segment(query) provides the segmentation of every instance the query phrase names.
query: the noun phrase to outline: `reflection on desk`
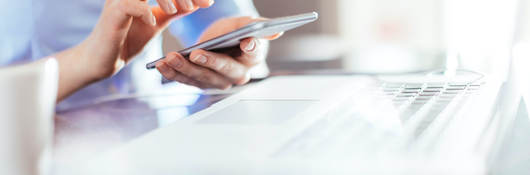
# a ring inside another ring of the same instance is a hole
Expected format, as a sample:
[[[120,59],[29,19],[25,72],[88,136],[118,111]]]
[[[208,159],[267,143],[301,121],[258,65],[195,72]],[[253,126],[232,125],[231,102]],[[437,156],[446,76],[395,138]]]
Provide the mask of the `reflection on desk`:
[[[203,109],[227,97],[231,93],[207,93],[169,94],[145,95],[135,95],[114,97],[98,101],[93,103],[58,112],[55,119],[54,172],[60,172],[61,167],[67,166],[68,163],[75,162],[89,158],[93,155],[107,151],[142,135],[158,128],[166,126]]]

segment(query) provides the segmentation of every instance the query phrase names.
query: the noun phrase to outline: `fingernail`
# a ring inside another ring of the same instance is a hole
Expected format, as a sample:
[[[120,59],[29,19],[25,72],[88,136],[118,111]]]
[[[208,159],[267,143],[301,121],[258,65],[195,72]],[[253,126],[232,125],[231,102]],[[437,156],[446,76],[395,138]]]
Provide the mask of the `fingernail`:
[[[157,62],[156,68],[157,66],[160,70],[165,72],[166,70],[167,72],[167,67],[163,64],[165,63],[160,62],[158,64]]]
[[[227,85],[223,87],[222,90],[227,90],[231,88],[233,86],[231,85]]]
[[[173,14],[177,13],[177,10],[173,2],[173,0],[168,0],[167,2],[168,4],[170,13]]]
[[[178,59],[176,55],[172,54],[169,54],[168,57],[168,61],[169,59],[168,63],[173,67],[176,68],[180,68],[182,64],[179,59]]]
[[[207,62],[207,58],[203,55],[198,55],[194,57],[192,61],[197,62],[195,63],[205,64]]]
[[[213,5],[215,1],[213,0],[209,0],[208,4],[209,2],[209,6]]]
[[[184,3],[185,9],[190,10],[192,10],[194,5],[193,4],[191,1],[192,0],[183,0],[186,2]]]
[[[253,38],[245,48],[245,51],[248,52],[253,52],[255,50],[256,44],[255,38],[254,40]]]
[[[151,19],[151,22],[154,27],[156,24],[156,17],[153,15]]]

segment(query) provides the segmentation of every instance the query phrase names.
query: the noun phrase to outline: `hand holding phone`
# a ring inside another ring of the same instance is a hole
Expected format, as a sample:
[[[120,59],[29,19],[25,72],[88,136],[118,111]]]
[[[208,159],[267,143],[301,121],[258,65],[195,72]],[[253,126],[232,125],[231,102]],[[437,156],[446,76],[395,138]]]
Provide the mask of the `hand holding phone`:
[[[174,52],[167,53],[165,58],[160,59],[147,65],[148,69],[156,67],[163,77],[162,84],[174,81],[204,89],[211,88],[226,89],[236,85],[241,85],[246,83],[258,72],[263,72],[256,70],[266,69],[264,62],[269,42],[265,40],[279,37],[283,32],[310,22],[316,20],[318,14],[314,13],[306,14],[269,20],[249,17],[234,17],[221,19],[210,25],[203,33],[200,39],[201,43],[183,50],[180,53]]]
[[[262,38],[293,29],[314,21],[318,19],[318,13],[314,12],[291,16],[278,18],[255,22],[248,25],[237,30],[197,44],[188,48],[184,49],[178,52],[183,56],[188,57],[191,52],[198,49],[211,50],[233,47],[238,45],[242,39],[251,37]],[[156,63],[166,57],[164,57],[151,62],[146,64],[146,69],[151,69],[155,68]]]

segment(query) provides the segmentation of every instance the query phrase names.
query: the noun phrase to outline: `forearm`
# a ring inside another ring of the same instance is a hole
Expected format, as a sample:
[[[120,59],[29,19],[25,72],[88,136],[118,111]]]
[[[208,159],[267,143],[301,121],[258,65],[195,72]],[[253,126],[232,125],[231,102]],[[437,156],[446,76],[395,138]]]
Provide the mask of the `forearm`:
[[[95,70],[95,68],[91,68],[89,62],[88,55],[85,48],[86,43],[81,43],[81,44],[66,50],[58,53],[54,55],[59,64],[59,83],[57,97],[57,102],[61,101],[78,90],[88,85],[101,79],[101,77],[90,70]]]

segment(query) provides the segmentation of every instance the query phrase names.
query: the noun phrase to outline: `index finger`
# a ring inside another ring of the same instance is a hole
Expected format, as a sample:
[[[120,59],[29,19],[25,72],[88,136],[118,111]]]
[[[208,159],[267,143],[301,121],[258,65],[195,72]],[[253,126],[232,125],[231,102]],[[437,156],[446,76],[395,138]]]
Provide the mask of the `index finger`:
[[[173,0],[157,0],[158,4],[163,11],[167,14],[171,15],[177,13],[178,10],[177,9]]]
[[[280,37],[284,34],[283,30],[282,32],[274,34],[274,35],[267,36],[262,39],[273,40],[278,39]]]
[[[268,18],[259,17],[243,16],[244,17],[239,17],[227,18],[216,21],[214,24],[210,25],[211,27],[207,28],[203,33],[199,39],[199,42],[203,42],[212,38],[214,38],[225,34],[239,29],[245,26],[254,22],[268,20]],[[278,38],[284,33],[282,32],[262,38],[264,39],[273,40]]]
[[[241,28],[251,23],[256,22],[268,20],[270,18],[259,17],[257,18],[250,18],[248,21],[244,20],[240,22],[238,28]],[[262,39],[273,40],[274,40],[280,37],[285,33],[283,31],[278,33],[268,36],[262,38]]]
[[[211,6],[212,4],[213,6],[214,0],[193,0],[193,2],[197,5],[202,8],[206,8]]]

